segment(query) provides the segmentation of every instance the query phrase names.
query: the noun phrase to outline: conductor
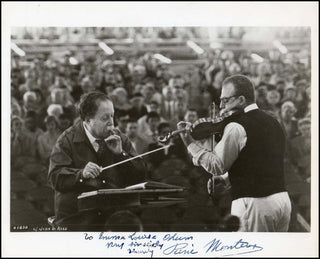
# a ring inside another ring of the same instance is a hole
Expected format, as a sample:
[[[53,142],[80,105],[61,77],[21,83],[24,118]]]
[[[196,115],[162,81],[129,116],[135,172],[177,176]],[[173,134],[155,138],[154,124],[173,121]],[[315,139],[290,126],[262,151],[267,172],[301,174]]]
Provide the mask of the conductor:
[[[103,225],[107,218],[100,211],[78,212],[77,197],[82,192],[100,189],[117,188],[121,188],[144,181],[145,177],[145,164],[141,158],[135,159],[104,171],[101,168],[108,166],[129,158],[137,154],[128,138],[119,131],[114,128],[114,111],[113,104],[109,98],[105,94],[98,92],[92,92],[82,95],[79,106],[79,111],[81,119],[78,123],[64,131],[58,139],[51,154],[49,172],[49,182],[55,191],[55,215],[56,219],[55,223],[60,226],[65,226],[72,230],[84,229],[95,230],[94,227]]]

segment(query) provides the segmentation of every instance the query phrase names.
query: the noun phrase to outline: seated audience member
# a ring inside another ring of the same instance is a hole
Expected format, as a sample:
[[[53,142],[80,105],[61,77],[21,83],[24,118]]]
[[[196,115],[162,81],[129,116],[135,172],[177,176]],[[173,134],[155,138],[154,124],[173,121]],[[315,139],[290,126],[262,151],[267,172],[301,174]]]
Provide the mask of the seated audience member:
[[[256,88],[255,89],[256,103],[260,109],[265,109],[268,107],[267,98],[266,100],[267,92],[268,91],[266,86],[260,86]]]
[[[68,79],[68,83],[72,88],[70,94],[72,97],[75,103],[77,103],[80,99],[80,98],[83,93],[83,91],[81,87],[81,83],[79,79],[78,81],[78,72],[76,71],[72,71],[70,77]]]
[[[176,101],[184,102],[187,104],[189,100],[189,96],[188,92],[184,89],[184,81],[182,77],[178,75],[174,78],[171,78],[169,81],[169,86],[173,88],[174,90],[174,99],[178,100]]]
[[[129,119],[130,118],[127,111],[123,110],[117,110],[119,111],[115,112],[115,119],[117,123],[117,125],[116,129],[120,130],[121,133],[126,134],[127,126]]]
[[[147,161],[151,163],[154,168],[155,168],[161,164],[162,162],[168,158],[169,158],[169,150],[170,146],[162,151],[160,151],[151,154],[146,157]],[[166,122],[163,122],[158,125],[157,129],[159,133],[159,138],[160,136],[162,137],[166,136],[170,131],[170,124]],[[148,145],[148,149],[149,151],[154,150],[158,148],[163,146],[163,144],[161,144],[158,142],[153,142]]]
[[[81,93],[87,93],[91,92],[95,90],[95,88],[94,84],[92,80],[89,76],[85,76],[81,81]]]
[[[71,117],[69,117],[71,116],[65,113],[63,113],[59,115],[58,120],[58,125],[61,132],[63,132],[67,129],[73,125],[73,121]]]
[[[41,89],[36,89],[32,91],[36,94],[37,98],[37,109],[36,111],[38,116],[39,126],[43,129],[45,128],[44,124],[44,120],[47,115],[47,104],[45,98],[43,94],[40,90]]]
[[[37,96],[35,92],[31,91],[27,91],[23,96],[23,100],[22,111],[23,118],[29,111],[37,111],[38,108],[37,103]]]
[[[172,87],[168,86],[167,86],[162,89],[163,99],[161,104],[161,108],[160,114],[165,120],[169,121],[173,119],[175,115],[176,109],[176,101],[174,98],[174,90]]]
[[[266,97],[268,105],[269,106],[265,108],[266,113],[267,112],[278,120],[279,120],[279,113],[280,111],[279,104],[281,97],[280,93],[276,90],[269,90],[267,93],[267,97]]]
[[[298,121],[298,127],[300,135],[295,137],[290,140],[289,144],[289,149],[291,161],[298,168],[301,175],[304,179],[308,179],[311,175],[311,120],[308,118],[303,118]]]
[[[30,155],[35,157],[38,155],[37,150],[37,142],[38,138],[42,133],[43,135],[43,130],[38,127],[38,118],[36,112],[32,111],[29,111],[26,115],[24,121],[25,134],[31,139],[31,143],[32,143],[30,150]]]
[[[127,128],[126,130],[127,136],[131,142],[133,146],[139,155],[140,154],[145,153],[147,150],[148,145],[146,141],[138,135],[137,130],[138,127],[137,122],[136,120],[131,119],[127,124]]]
[[[154,82],[150,80],[146,80],[145,86],[150,89],[153,93],[151,100],[151,101],[155,101],[159,103],[161,103],[162,98],[162,94],[156,90],[155,84]]]
[[[127,111],[130,110],[131,106],[128,100],[128,96],[127,92],[124,88],[120,87],[116,87],[118,88],[114,89],[111,95],[112,95],[112,99],[114,102],[115,112],[118,110],[123,110]]]
[[[181,87],[180,86],[176,86],[174,89],[174,99],[175,99],[179,102],[183,102],[187,104],[189,103],[189,95],[187,91]]]
[[[12,116],[16,116],[21,117],[22,115],[21,107],[18,102],[15,102],[11,101],[11,114]]]
[[[184,102],[177,101],[176,103],[175,101],[175,111],[173,115],[173,118],[169,121],[168,122],[170,123],[170,127],[172,130],[176,129],[176,126],[179,121],[183,121],[186,113],[187,111],[187,104]]]
[[[49,87],[49,90],[52,91],[54,89],[60,88],[64,88],[66,87],[67,89],[66,78],[65,80],[66,75],[65,74],[60,72],[56,75],[54,80],[54,84]]]
[[[187,108],[187,103],[183,102],[179,102],[179,100],[176,104],[176,112],[175,117],[178,122],[184,120],[185,114],[186,116]]]
[[[19,91],[23,94],[28,91],[32,90],[36,88],[38,88],[36,74],[34,69],[30,69],[25,72],[25,83],[20,85],[19,87]]]
[[[305,117],[307,117],[311,118],[311,87],[309,86],[306,90],[306,94],[308,102],[308,103],[305,113]]]
[[[277,89],[280,94],[282,98],[284,91],[284,90],[286,86],[286,84],[285,80],[281,79],[278,79],[275,83],[276,89],[276,91]]]
[[[64,113],[68,113],[70,116],[74,117],[76,113],[76,112],[73,99],[72,98],[68,89],[66,88],[55,88],[51,93],[51,99],[52,103],[61,105],[63,108]]]
[[[63,107],[59,104],[50,104],[48,108],[47,107],[47,112],[48,116],[53,116],[58,120],[60,115],[63,113]]]
[[[102,90],[102,92],[106,93],[109,98],[113,98],[112,93],[115,89],[116,87],[113,85],[109,84],[105,86]]]
[[[228,66],[227,71],[228,69],[228,74],[230,75],[234,75],[239,73],[241,72],[241,68],[239,64],[234,61],[232,61],[232,63]]]
[[[129,111],[129,114],[130,118],[137,120],[143,116],[147,114],[147,109],[145,105],[143,103],[143,96],[139,93],[137,93],[133,95],[133,96],[130,100],[132,107]]]
[[[285,88],[284,90],[283,97],[281,101],[281,103],[283,103],[287,101],[290,101],[294,103],[295,104],[296,99],[297,91],[295,86],[291,84],[288,84]]]
[[[183,87],[184,83],[184,80],[181,75],[177,75],[175,76],[171,78],[170,78],[169,82],[169,86],[174,88],[179,87]]]
[[[38,137],[37,145],[39,154],[40,157],[43,162],[47,163],[49,162],[49,158],[54,145],[55,145],[56,141],[62,132],[59,130],[58,123],[55,117],[53,116],[47,116],[45,119],[46,132],[45,132]]]
[[[21,156],[34,156],[35,151],[34,153],[33,151],[34,147],[32,147],[32,138],[31,138],[26,134],[24,129],[23,126],[23,121],[20,117],[16,116],[12,116],[11,123],[11,157],[13,164],[15,160],[15,159]]]
[[[152,111],[151,110],[151,106],[153,101],[157,101],[153,99],[155,93],[155,89],[153,85],[149,84],[146,84],[142,86],[141,93],[142,94],[144,99],[143,98],[143,103],[146,107],[148,112]]]
[[[138,119],[137,124],[138,122],[138,135],[143,135],[145,131],[149,128],[147,121],[147,118],[148,114],[145,114],[145,115]],[[150,105],[150,111],[148,112],[155,112],[159,114],[159,106],[158,102],[154,101],[152,101]],[[165,120],[164,118],[160,117],[160,122],[164,122]]]
[[[92,231],[104,230],[105,222],[109,213],[98,210],[79,210],[77,197],[80,193],[99,189],[120,188],[139,183],[145,181],[145,165],[142,159],[138,158],[109,169],[103,172],[102,168],[137,155],[127,137],[113,127],[114,123],[113,121],[114,111],[113,104],[105,94],[98,92],[92,92],[82,96],[79,105],[81,121],[61,134],[54,147],[50,157],[49,178],[49,182],[55,191],[55,209],[56,225],[65,227],[69,230]]]
[[[307,81],[302,79],[303,80],[300,80],[295,84],[297,92],[295,100],[296,108],[297,108],[297,112],[295,116],[298,118],[302,118],[305,116],[306,112],[308,109],[308,105],[310,102],[310,101],[307,95],[306,89],[308,88],[308,84]]]
[[[156,112],[150,112],[147,114],[146,123],[147,121],[147,126],[144,132],[138,132],[140,133],[139,136],[143,138],[148,144],[153,143],[158,141],[158,132],[157,128],[160,122],[160,117],[158,113]]]
[[[282,104],[280,112],[280,123],[283,128],[287,139],[291,139],[299,134],[298,133],[297,121],[294,115],[296,112],[296,108],[293,102],[289,101],[287,101]]]
[[[185,115],[184,120],[184,121],[189,122],[193,124],[194,123],[198,120],[198,114],[196,110],[194,109],[188,109]]]

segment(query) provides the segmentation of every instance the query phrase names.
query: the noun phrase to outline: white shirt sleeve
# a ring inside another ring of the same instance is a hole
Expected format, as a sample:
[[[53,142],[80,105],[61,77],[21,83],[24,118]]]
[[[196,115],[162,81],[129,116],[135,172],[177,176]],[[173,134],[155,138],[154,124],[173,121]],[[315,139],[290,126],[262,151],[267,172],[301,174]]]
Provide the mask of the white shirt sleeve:
[[[188,146],[188,150],[191,154],[193,158],[193,163],[197,166],[201,166],[208,172],[214,175],[221,175],[227,172],[237,158],[240,152],[246,144],[247,138],[245,130],[242,125],[238,123],[232,122],[225,127],[223,135],[220,141],[212,151],[205,147],[200,141],[196,141]]]

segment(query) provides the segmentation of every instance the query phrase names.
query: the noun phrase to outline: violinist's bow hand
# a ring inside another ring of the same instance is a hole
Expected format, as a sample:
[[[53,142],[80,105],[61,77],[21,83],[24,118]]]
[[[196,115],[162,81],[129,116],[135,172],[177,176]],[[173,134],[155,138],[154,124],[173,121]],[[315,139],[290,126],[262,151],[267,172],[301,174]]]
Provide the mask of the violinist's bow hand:
[[[178,130],[183,129],[185,129],[185,131],[181,133],[180,132],[180,136],[184,143],[186,147],[194,141],[190,134],[191,129],[192,125],[190,122],[181,121],[177,124],[177,128]]]

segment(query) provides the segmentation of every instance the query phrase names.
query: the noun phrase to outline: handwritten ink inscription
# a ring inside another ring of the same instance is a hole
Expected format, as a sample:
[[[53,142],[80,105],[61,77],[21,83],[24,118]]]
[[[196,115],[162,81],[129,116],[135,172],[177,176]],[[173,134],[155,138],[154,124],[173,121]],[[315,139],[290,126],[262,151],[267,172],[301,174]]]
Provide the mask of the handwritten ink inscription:
[[[214,239],[205,245],[204,247],[207,248],[206,253],[215,253],[228,251],[229,252],[222,255],[237,255],[251,253],[257,252],[262,250],[263,248],[260,246],[256,244],[251,244],[241,239],[236,242],[235,243],[230,245],[226,245],[219,239],[214,238]],[[230,250],[231,253],[229,253]]]
[[[264,249],[262,246],[255,243],[251,243],[241,238],[235,242],[227,242],[218,238],[214,238],[203,246],[203,241],[199,243],[196,239],[197,236],[181,233],[161,233],[153,234],[140,232],[142,233],[133,232],[121,235],[109,233],[110,232],[101,232],[97,236],[86,233],[84,233],[84,239],[87,241],[91,241],[98,240],[98,242],[103,242],[105,248],[111,251],[113,250],[122,255],[134,255],[148,257],[161,256],[159,255],[170,256],[184,256],[182,255],[195,256],[207,255],[216,256],[228,256],[244,254],[258,252]]]
[[[180,236],[176,233],[172,234],[165,234],[165,235],[163,239],[165,241],[169,244],[167,248],[163,250],[163,254],[166,255],[179,255],[196,254],[199,252],[194,249],[194,244],[190,242],[193,241],[193,236]],[[180,241],[184,241],[185,242],[180,242]]]

